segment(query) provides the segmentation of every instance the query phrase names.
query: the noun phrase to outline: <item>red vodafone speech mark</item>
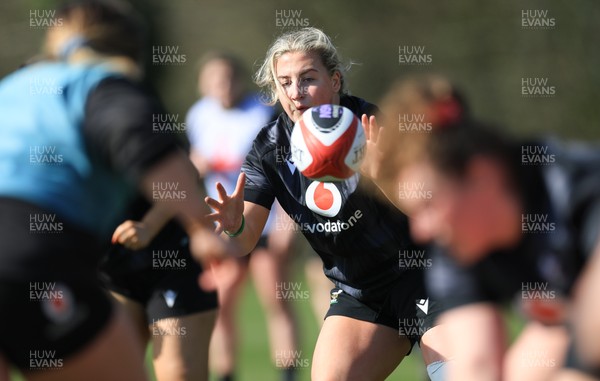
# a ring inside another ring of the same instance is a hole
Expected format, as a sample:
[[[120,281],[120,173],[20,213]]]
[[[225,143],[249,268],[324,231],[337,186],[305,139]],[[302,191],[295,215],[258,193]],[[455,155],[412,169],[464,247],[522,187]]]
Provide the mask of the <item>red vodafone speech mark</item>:
[[[340,211],[342,204],[342,195],[334,183],[314,181],[307,188],[305,198],[307,207],[314,212],[320,215],[328,217],[335,217]]]
[[[323,210],[327,210],[332,207],[334,202],[334,198],[333,193],[329,190],[325,188],[324,183],[320,183],[315,189],[314,198],[315,203],[319,208]]]

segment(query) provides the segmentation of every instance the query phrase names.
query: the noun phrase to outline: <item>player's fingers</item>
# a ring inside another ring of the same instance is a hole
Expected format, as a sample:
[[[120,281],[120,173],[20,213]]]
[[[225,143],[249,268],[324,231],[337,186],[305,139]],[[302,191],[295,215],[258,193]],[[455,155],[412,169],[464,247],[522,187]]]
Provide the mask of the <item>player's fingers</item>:
[[[208,221],[212,222],[215,226],[214,232],[218,234],[222,232],[218,230],[221,229],[221,225],[220,221],[222,217],[220,213],[216,212],[204,216]]]
[[[371,115],[369,119],[371,127],[372,126],[376,131],[381,127],[378,124],[377,119],[375,115]]]
[[[126,230],[119,236],[119,243],[123,244],[124,246],[128,246],[132,244],[135,244],[139,242],[139,238],[137,234],[137,230],[134,228],[130,228]]]
[[[361,122],[363,126],[365,133],[367,142],[370,139],[371,134],[370,131],[368,118],[366,114],[363,114],[361,118]]]
[[[117,243],[121,245],[124,245],[125,241],[126,242],[124,234],[124,231],[123,231],[117,236],[116,236],[113,243]]]
[[[133,221],[129,220],[127,220],[118,226],[115,230],[111,239],[111,242],[114,244],[118,242],[120,243],[119,238],[124,232],[133,226]]]
[[[220,200],[222,201],[226,200],[229,196],[228,196],[226,191],[223,185],[219,182],[216,183],[216,188],[219,195]]]
[[[209,197],[205,197],[205,203],[210,207],[215,210],[220,210],[221,208],[221,203],[218,201],[214,199]]]
[[[217,234],[221,234],[223,232],[223,228],[221,223],[217,221],[216,226],[214,232]]]
[[[219,221],[221,217],[221,215],[219,212],[215,212],[213,213],[212,213],[205,215],[205,218],[209,221],[213,222],[214,223]]]
[[[246,176],[244,172],[241,172],[237,180],[236,187],[232,195],[232,199],[238,197],[238,195],[243,194],[244,186],[245,186]]]
[[[371,136],[371,140],[376,143],[378,142],[378,141],[380,130],[376,120],[376,117],[372,115],[369,119],[370,132]]]

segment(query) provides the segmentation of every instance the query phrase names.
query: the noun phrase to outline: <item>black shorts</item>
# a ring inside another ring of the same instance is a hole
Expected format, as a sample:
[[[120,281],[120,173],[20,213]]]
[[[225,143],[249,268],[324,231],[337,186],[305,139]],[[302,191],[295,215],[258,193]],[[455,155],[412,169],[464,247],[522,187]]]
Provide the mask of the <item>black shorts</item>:
[[[385,299],[381,302],[361,301],[344,292],[339,288],[333,288],[331,292],[330,307],[325,317],[337,315],[348,317],[389,327],[397,331],[399,336],[404,336],[410,340],[411,346],[418,342],[426,331],[436,325],[436,319],[442,311],[441,303],[433,301],[426,295],[421,271],[406,271],[394,284]]]
[[[0,198],[0,325],[4,331],[0,335],[0,353],[24,372],[59,367],[66,358],[78,352],[96,338],[106,327],[113,311],[109,297],[99,284],[97,277],[97,264],[102,251],[101,246],[93,235],[63,221],[51,212],[20,200]],[[30,219],[32,215],[51,215],[59,222],[44,230],[32,230]]]
[[[201,266],[193,259],[189,250],[188,239],[184,234],[176,239],[172,237],[165,239],[156,238],[147,249],[136,251],[131,251],[119,245],[115,245],[101,262],[101,278],[108,289],[135,301],[144,306],[148,325],[160,319],[172,318],[215,309],[218,305],[216,292],[206,292],[199,287],[198,278],[202,271]]]
[[[0,282],[0,324],[3,328],[3,332],[0,336],[0,352],[14,365],[23,371],[47,370],[53,368],[60,368],[67,357],[76,353],[97,336],[107,325],[113,310],[109,297],[100,285],[89,280],[81,281],[52,278],[27,282]]]
[[[262,234],[264,235],[261,235],[255,247],[255,249],[258,248],[268,248],[268,235]]]

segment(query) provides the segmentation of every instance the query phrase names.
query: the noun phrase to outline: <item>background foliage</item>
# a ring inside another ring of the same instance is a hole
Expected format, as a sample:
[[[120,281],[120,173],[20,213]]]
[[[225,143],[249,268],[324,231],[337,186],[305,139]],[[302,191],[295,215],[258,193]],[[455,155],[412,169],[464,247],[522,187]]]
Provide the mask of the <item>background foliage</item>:
[[[447,75],[467,94],[475,114],[519,133],[551,133],[578,139],[598,139],[600,84],[600,4],[595,0],[527,0],[485,1],[463,0],[422,2],[405,0],[352,1],[334,0],[316,1],[269,0],[253,1],[231,0],[131,0],[152,23],[149,56],[153,45],[178,46],[188,59],[184,65],[150,66],[151,79],[170,111],[183,116],[196,97],[196,64],[199,57],[209,49],[225,49],[239,54],[251,68],[262,59],[270,41],[286,28],[277,26],[277,11],[301,11],[301,19],[308,19],[309,24],[322,28],[334,38],[343,56],[357,63],[349,74],[350,89],[355,94],[376,102],[394,79],[415,71],[433,71]],[[0,75],[6,75],[39,49],[44,30],[29,27],[29,11],[37,9],[52,9],[57,0],[3,0],[0,5]],[[556,96],[549,98],[525,98],[521,96],[521,81],[522,77],[545,77],[556,87]],[[398,61],[398,45],[425,46],[425,53],[432,55],[432,64],[425,66],[400,65]],[[556,22],[554,29],[526,30],[521,28],[521,14],[523,10],[545,10]]]

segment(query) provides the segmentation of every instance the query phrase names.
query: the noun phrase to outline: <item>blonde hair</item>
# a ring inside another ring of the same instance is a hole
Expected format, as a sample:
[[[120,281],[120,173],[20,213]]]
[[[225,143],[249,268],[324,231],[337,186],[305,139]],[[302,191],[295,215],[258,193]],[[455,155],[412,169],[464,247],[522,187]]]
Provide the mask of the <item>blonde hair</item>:
[[[278,37],[272,44],[267,51],[266,56],[260,67],[254,75],[254,81],[263,90],[263,99],[268,105],[273,105],[278,101],[277,91],[281,86],[276,77],[276,72],[275,68],[276,62],[283,54],[291,52],[317,52],[321,58],[323,64],[331,76],[336,72],[340,72],[340,94],[347,94],[345,79],[345,74],[350,65],[344,65],[339,56],[336,48],[329,37],[322,30],[312,27],[308,27],[286,33]]]

